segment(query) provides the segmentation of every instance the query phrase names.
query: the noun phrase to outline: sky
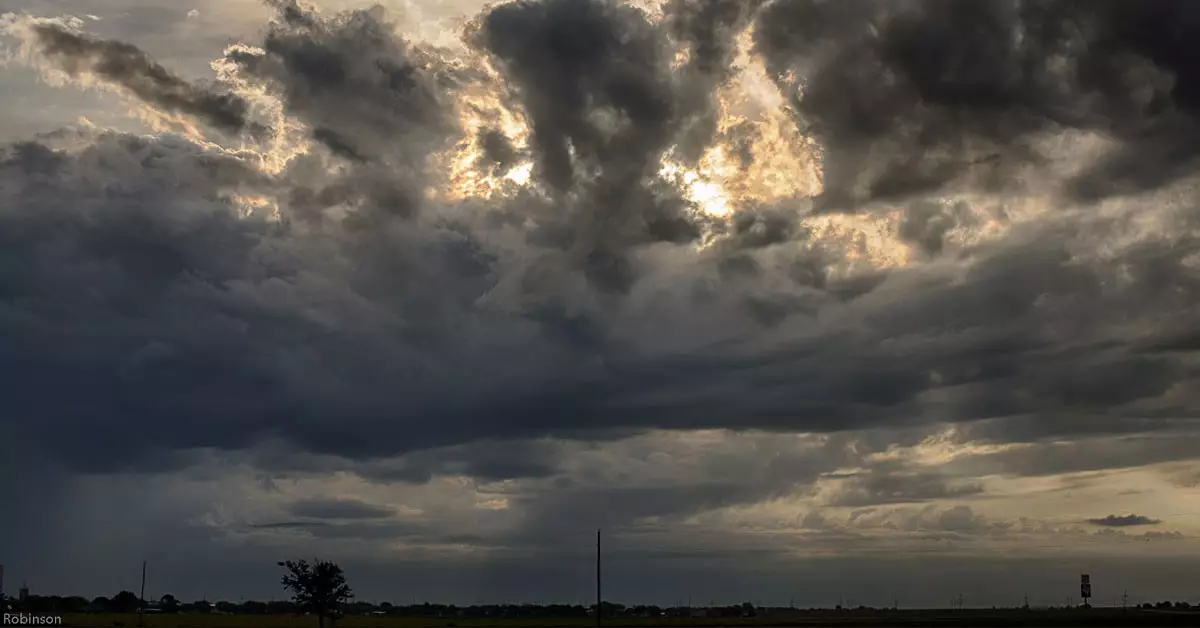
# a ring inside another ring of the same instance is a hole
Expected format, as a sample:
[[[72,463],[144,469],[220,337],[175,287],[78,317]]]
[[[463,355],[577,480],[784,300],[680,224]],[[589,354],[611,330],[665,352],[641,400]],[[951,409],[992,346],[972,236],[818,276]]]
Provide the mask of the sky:
[[[29,0],[0,15],[0,484],[0,558],[10,595],[24,581],[34,593],[95,596],[137,589],[142,561],[148,561],[147,597],[283,599],[276,560],[316,557],[338,561],[360,600],[585,603],[591,599],[595,530],[604,534],[606,598],[623,603],[926,606],[1077,602],[1079,574],[1091,574],[1097,604],[1197,598],[1194,575],[1200,567],[1200,308],[1200,68],[1190,39],[1200,36],[1200,5],[1186,0],[975,0],[597,0],[320,2],[315,7],[290,0]]]

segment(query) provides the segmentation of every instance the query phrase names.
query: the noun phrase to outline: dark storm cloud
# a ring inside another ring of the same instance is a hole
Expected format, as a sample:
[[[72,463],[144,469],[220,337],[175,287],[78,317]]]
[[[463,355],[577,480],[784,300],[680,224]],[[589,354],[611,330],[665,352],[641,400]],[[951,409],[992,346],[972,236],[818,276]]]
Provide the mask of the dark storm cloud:
[[[1134,526],[1155,525],[1162,522],[1142,515],[1130,514],[1128,515],[1110,515],[1100,518],[1087,519],[1089,523],[1100,526],[1113,527],[1125,527]]]
[[[314,138],[341,156],[385,162],[394,167],[414,168],[417,160],[431,152],[449,131],[452,120],[443,100],[443,83],[453,78],[453,73],[428,52],[415,47],[399,37],[381,8],[351,12],[325,19],[300,8],[295,2],[272,2],[281,18],[272,23],[262,42],[263,54],[239,48],[230,51],[227,58],[241,68],[246,77],[264,83],[279,94],[287,111],[312,127]]]
[[[232,47],[224,59],[235,67],[241,79],[261,85],[281,99],[285,112],[309,126],[311,139],[354,166],[335,176],[304,160],[293,161],[285,177],[295,183],[281,211],[307,224],[320,225],[323,211],[338,204],[355,208],[342,220],[348,229],[371,231],[395,220],[411,219],[418,213],[430,156],[447,148],[455,123],[447,89],[473,78],[473,71],[446,64],[436,50],[411,44],[402,38],[381,7],[325,17],[313,13],[290,1],[271,2],[279,17],[269,25],[260,49]]]
[[[790,92],[803,83],[803,94],[795,103],[800,122],[824,140],[826,191],[820,207],[842,211],[863,202],[936,189],[956,178],[968,177],[986,186],[1000,183],[1012,164],[1039,160],[1030,143],[1037,134],[1071,128],[1100,131],[1118,139],[1122,146],[1065,188],[1077,197],[1093,198],[1157,187],[1194,171],[1197,106],[1200,80],[1187,40],[1195,36],[1197,7],[1187,2],[1155,1],[1147,3],[986,0],[975,2],[936,0],[921,2],[786,0],[770,4],[757,18],[756,44],[781,84]]]
[[[427,482],[435,476],[465,476],[484,482],[520,479],[534,479],[551,477],[561,472],[564,453],[552,443],[544,441],[523,440],[515,441],[493,441],[489,440],[452,447],[415,452],[398,459],[375,461],[351,466],[361,477],[380,482],[398,481],[416,483]]]
[[[662,391],[640,403],[687,416],[701,426],[725,413],[761,416],[760,426],[791,423],[848,427],[890,422],[932,410],[946,420],[1061,412],[1066,414],[1124,406],[1152,399],[1192,377],[1184,361],[1147,359],[1128,353],[1116,337],[1107,348],[1099,341],[1111,332],[1101,310],[1115,311],[1148,306],[1153,296],[1134,307],[1125,290],[1099,290],[1100,270],[1073,260],[1052,237],[1038,238],[980,259],[963,280],[946,281],[932,277],[898,276],[854,302],[869,310],[868,325],[844,330],[844,335],[794,342],[789,348],[739,364],[727,362],[709,374],[699,359],[672,372],[648,373],[637,378],[646,388]],[[694,385],[717,373],[740,374],[707,388]],[[784,372],[807,365],[822,365],[804,378],[787,378]],[[627,417],[638,411],[615,393],[608,395]],[[855,358],[842,353],[845,346],[855,346]],[[1122,261],[1135,269],[1140,263],[1135,257]],[[908,335],[923,328],[934,335]],[[937,403],[925,401],[936,392]]]
[[[313,498],[296,501],[287,508],[293,516],[306,518],[342,520],[353,519],[373,519],[389,517],[395,513],[393,508],[364,502],[359,500],[347,498]]]
[[[572,186],[577,169],[599,168],[608,185],[632,184],[651,171],[657,152],[666,148],[676,107],[666,68],[666,41],[640,10],[603,0],[551,0],[500,5],[486,14],[478,36],[480,45],[502,61],[505,71],[515,83],[530,119],[541,171],[549,184],[562,191]],[[619,116],[610,125],[596,120],[592,116],[606,112]]]
[[[1031,536],[1107,544],[1176,538],[1170,531],[1136,535],[1028,520],[992,520],[960,502],[991,498],[977,478],[1052,475],[1161,464],[1181,486],[1195,481],[1197,385],[1197,215],[1182,194],[1136,205],[1124,198],[1079,214],[1049,201],[1051,218],[1022,226],[995,216],[1008,235],[975,237],[984,207],[924,197],[961,178],[986,193],[1045,160],[1031,146],[1062,127],[1103,130],[1121,147],[1063,189],[1081,199],[1160,187],[1191,172],[1192,107],[1177,75],[1192,72],[1166,24],[1189,11],[1163,3],[1001,3],[771,2],[701,1],[668,1],[661,25],[623,3],[576,0],[513,3],[486,11],[472,44],[492,58],[535,135],[529,153],[493,128],[463,139],[453,118],[458,88],[486,78],[428,46],[407,43],[379,9],[328,16],[282,0],[259,46],[234,46],[222,61],[235,78],[267,89],[319,147],[271,176],[258,171],[254,154],[196,145],[178,137],[66,132],[0,148],[0,438],[5,479],[47,460],[81,472],[72,491],[56,473],[36,491],[12,478],[0,482],[0,495],[43,525],[21,521],[3,551],[47,583],[111,582],[120,557],[159,551],[163,585],[188,598],[218,593],[276,595],[280,551],[330,550],[365,595],[384,599],[399,588],[450,601],[481,592],[512,597],[586,594],[596,524],[612,534],[614,598],[773,592],[830,604],[845,589],[938,603],[928,591],[963,584],[965,572],[994,574],[992,595],[1020,596],[1011,573],[967,560],[811,559],[825,553],[897,554],[914,545],[954,552],[1009,542],[1032,555]],[[795,111],[826,143],[828,210],[867,199],[908,197],[895,232],[918,253],[909,267],[874,269],[861,242],[836,240],[804,228],[807,200],[741,206],[729,220],[700,217],[675,185],[655,175],[669,150],[690,158],[711,139],[714,89],[728,77],[737,31],[754,18],[773,70],[793,70],[811,80]],[[430,201],[430,156],[461,141],[476,142],[492,175],[532,155],[534,185],[509,200]],[[950,447],[968,442],[1015,446],[961,451],[947,463],[907,460],[905,449],[933,439]],[[1130,580],[1179,587],[1187,570],[1142,560]],[[1076,577],[1039,563],[1019,586]],[[164,474],[210,462],[208,491],[188,473]],[[1076,35],[1046,32],[1079,15]],[[673,68],[671,38],[692,54]],[[766,521],[795,499],[807,510]],[[313,487],[338,473],[347,491]],[[1007,38],[1018,21],[1029,34],[1020,42]],[[105,492],[87,489],[113,478],[125,478]],[[1158,22],[1159,42],[1137,34]]]
[[[982,439],[1021,440],[1069,430],[1076,435],[1171,431],[1196,407],[1194,351],[1141,320],[1172,320],[1173,335],[1187,331],[1199,286],[1188,263],[1200,249],[1192,237],[1138,235],[1121,219],[1037,225],[927,267],[834,274],[850,253],[816,242],[784,204],[740,211],[711,250],[682,247],[701,233],[678,194],[653,177],[684,119],[662,27],[628,6],[596,0],[549,0],[502,5],[484,14],[473,43],[496,58],[531,122],[546,194],[443,207],[424,198],[428,157],[451,138],[454,85],[475,75],[401,39],[379,9],[324,17],[282,2],[260,52],[237,46],[228,55],[243,79],[262,82],[340,159],[333,175],[320,154],[298,157],[278,177],[259,174],[244,160],[169,137],[97,136],[81,149],[56,149],[50,140],[9,146],[0,167],[0,331],[0,362],[17,374],[0,384],[26,431],[50,441],[72,433],[60,453],[85,469],[140,464],[153,450],[246,449],[273,438],[306,452],[371,462],[426,449],[448,455],[444,462],[415,459],[362,471],[417,482],[453,472],[486,479],[553,477],[562,461],[538,452],[455,456],[443,450],[457,444],[556,436],[608,439],[650,429],[730,428],[825,432],[1025,416],[1038,418],[972,426]],[[857,5],[776,3],[772,21],[760,22],[761,42],[776,65],[866,38]],[[969,63],[979,51],[934,27],[960,12],[969,25],[1009,20],[997,4],[959,8],[933,1],[920,12],[899,11],[881,31],[899,68],[926,54],[914,38],[941,37]],[[672,4],[701,57],[728,58],[724,33],[749,15],[711,4]],[[899,231],[933,258],[953,225],[970,227],[965,208],[912,203]],[[908,78],[946,107],[989,112],[950,68],[934,68],[951,78]],[[1002,469],[1137,463],[1139,452],[1107,459],[1080,450],[1077,456],[979,459]],[[281,219],[239,217],[235,194],[261,195],[278,202]],[[866,95],[818,75],[807,98],[840,95],[848,116]],[[984,72],[980,89],[1010,107],[1022,82]],[[964,112],[948,129],[981,134],[997,145],[1018,141]],[[1184,234],[1194,210],[1157,208],[1154,218]],[[833,144],[859,127],[828,119]],[[694,496],[698,501],[735,499],[718,487]],[[1138,245],[1114,245],[1102,259],[1086,252],[1140,236]],[[879,122],[883,135],[911,121],[900,120]],[[665,337],[681,343],[661,352],[649,348]]]
[[[668,0],[663,6],[667,29],[677,40],[686,44],[689,55],[687,64],[700,74],[721,79],[728,77],[733,72],[731,67],[735,51],[734,40],[763,4],[765,0]]]
[[[190,83],[163,67],[134,45],[125,42],[97,39],[73,33],[54,25],[39,25],[34,29],[43,53],[55,61],[70,74],[91,73],[122,86],[144,101],[166,110],[193,116],[221,130],[236,133],[246,129],[258,135],[267,131],[262,125],[249,120],[249,105],[242,97],[233,94],[219,92],[214,88]]]
[[[500,5],[484,15],[471,43],[496,59],[524,109],[532,130],[531,148],[536,159],[535,177],[560,195],[572,190],[582,198],[565,228],[574,265],[583,272],[597,292],[624,295],[639,276],[628,259],[628,248],[649,241],[686,242],[697,239],[701,232],[677,194],[654,189],[645,182],[658,172],[664,152],[671,146],[688,114],[683,103],[696,103],[696,97],[684,98],[670,70],[668,41],[661,29],[636,8],[607,0],[552,0],[545,2],[519,2]]]
[[[483,157],[491,162],[497,170],[505,170],[516,164],[519,154],[509,138],[496,129],[484,129],[480,134],[477,140],[478,144],[483,151]]]
[[[750,441],[754,446],[720,448],[704,458],[699,466],[685,477],[655,483],[633,478],[631,485],[613,485],[609,482],[598,482],[604,475],[575,474],[547,489],[515,494],[510,497],[511,507],[521,509],[526,524],[509,543],[545,548],[555,538],[566,538],[571,531],[599,525],[606,529],[636,531],[649,522],[679,522],[691,516],[723,508],[747,505],[811,492],[816,481],[830,469],[859,463],[861,459],[852,448],[853,440],[836,437],[803,445],[762,437]],[[618,476],[624,472],[622,458],[614,458],[610,463]],[[671,458],[673,452],[668,448],[658,455]]]
[[[0,286],[5,302],[3,359],[17,375],[6,380],[6,398],[40,420],[21,425],[50,440],[74,433],[58,449],[78,466],[104,468],[155,448],[244,448],[273,435],[312,452],[368,458],[480,439],[711,427],[833,431],[883,425],[1032,413],[1051,417],[1030,427],[1053,431],[1056,413],[1089,411],[1103,419],[1076,429],[1167,429],[1178,415],[1125,420],[1114,408],[1136,404],[1190,380],[1187,356],[1129,354],[1101,314],[1134,316],[1148,308],[1173,308],[1183,276],[1171,276],[1179,252],[1119,261],[1137,281],[1122,289],[1097,290],[1097,271],[1066,256],[1057,237],[1014,242],[981,258],[963,280],[901,272],[844,306],[833,285],[819,307],[863,307],[864,321],[766,353],[739,355],[721,348],[670,360],[637,358],[594,332],[550,333],[571,318],[516,318],[477,311],[473,305],[494,286],[495,254],[469,224],[437,223],[405,233],[353,233],[346,243],[300,235],[283,224],[238,218],[223,196],[232,190],[269,190],[273,184],[232,158],[206,153],[181,140],[105,136],[78,154],[29,143],[11,148],[3,164],[5,267]],[[556,461],[515,455],[453,463],[458,471],[482,477],[550,475]],[[78,407],[46,394],[49,380],[67,386],[94,403]],[[1073,456],[1031,456],[997,464],[1035,468]],[[419,480],[438,466],[393,470]],[[620,264],[596,267],[620,282]],[[90,311],[86,325],[69,325],[79,311]],[[1192,455],[1174,438],[1174,459]],[[1094,465],[1114,462],[1080,451]]]
[[[72,155],[26,145],[0,153],[0,178],[6,191],[0,215],[6,272],[0,275],[5,342],[0,361],[23,374],[5,384],[7,399],[23,411],[55,405],[51,387],[66,384],[83,395],[99,395],[90,409],[58,407],[60,419],[69,422],[93,412],[121,407],[97,436],[110,451],[142,452],[146,443],[126,436],[147,426],[138,419],[167,412],[173,417],[170,435],[158,428],[155,438],[205,441],[205,417],[262,406],[250,398],[272,387],[255,372],[255,357],[236,340],[236,324],[211,309],[199,316],[210,335],[161,340],[187,324],[186,293],[243,279],[249,254],[266,230],[262,222],[238,219],[224,195],[235,188],[254,189],[264,178],[235,159],[207,152],[181,139],[146,139],[112,134],[101,136],[81,152]],[[101,459],[82,442],[61,444],[60,452],[82,467]],[[92,311],[92,323],[67,332],[52,322],[82,311]],[[108,175],[135,162],[134,177],[117,181]],[[55,432],[52,424],[32,423],[23,425],[47,436]],[[198,399],[185,400],[208,384],[219,387]],[[189,206],[176,205],[181,194],[199,201]],[[229,445],[228,434],[214,435],[213,444]],[[145,317],[158,320],[142,329],[134,322]],[[85,212],[98,206],[108,207],[91,216]]]

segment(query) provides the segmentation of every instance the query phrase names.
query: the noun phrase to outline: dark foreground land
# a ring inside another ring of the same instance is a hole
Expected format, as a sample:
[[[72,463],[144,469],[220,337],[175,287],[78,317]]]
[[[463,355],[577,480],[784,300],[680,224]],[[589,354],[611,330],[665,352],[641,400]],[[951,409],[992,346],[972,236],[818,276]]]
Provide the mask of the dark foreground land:
[[[735,626],[838,628],[904,628],[926,626],[946,628],[969,627],[1008,628],[1137,628],[1200,627],[1200,612],[1128,609],[1006,610],[941,610],[932,609],[860,612],[800,611],[755,617],[731,618],[614,618],[604,620],[603,626],[622,627],[669,628]],[[480,628],[491,626],[506,628],[582,628],[595,626],[595,618],[422,618],[378,616],[347,616],[337,621],[338,628]],[[189,614],[147,614],[140,623],[147,628],[316,628],[317,617],[303,616]],[[62,616],[62,626],[98,628],[140,626],[137,614],[71,614]]]

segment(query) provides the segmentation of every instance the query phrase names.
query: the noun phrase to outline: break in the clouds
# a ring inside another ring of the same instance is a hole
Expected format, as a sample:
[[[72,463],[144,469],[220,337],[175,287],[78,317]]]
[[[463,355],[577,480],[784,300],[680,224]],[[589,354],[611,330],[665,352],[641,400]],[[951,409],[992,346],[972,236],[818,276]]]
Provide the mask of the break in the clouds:
[[[604,527],[626,556],[624,594],[672,599],[685,573],[728,573],[729,596],[752,571],[759,590],[782,596],[807,574],[876,569],[880,599],[908,552],[943,554],[993,580],[990,600],[1013,594],[996,565],[1044,576],[1039,561],[1066,552],[1171,588],[1169,560],[1195,537],[1198,418],[1196,332],[1200,271],[1195,161],[1197,79],[1187,52],[1191,3],[810,0],[528,1],[467,8],[454,46],[410,36],[386,6],[334,11],[278,0],[256,34],[210,52],[212,77],[194,78],[153,57],[140,42],[87,32],[91,21],[60,15],[6,15],[0,25],[13,70],[107,92],[148,131],[139,135],[65,117],[61,128],[0,147],[0,402],[7,466],[44,466],[44,491],[6,480],[0,498],[37,515],[34,543],[0,545],[7,565],[55,587],[110,594],[102,566],[65,574],[67,561],[149,554],[176,595],[206,595],[202,579],[237,566],[221,586],[267,597],[279,554],[315,548],[343,559],[383,595],[384,574],[402,567],[432,597],[557,595],[571,600],[588,530]],[[470,565],[475,581],[452,581],[446,565]],[[804,604],[829,603],[840,594],[829,584]],[[1160,512],[1161,522],[1136,515],[1094,518],[1097,512]],[[1137,536],[1116,528],[1154,524],[1163,528]],[[957,579],[929,561],[928,579]],[[116,525],[114,507],[138,523]]]

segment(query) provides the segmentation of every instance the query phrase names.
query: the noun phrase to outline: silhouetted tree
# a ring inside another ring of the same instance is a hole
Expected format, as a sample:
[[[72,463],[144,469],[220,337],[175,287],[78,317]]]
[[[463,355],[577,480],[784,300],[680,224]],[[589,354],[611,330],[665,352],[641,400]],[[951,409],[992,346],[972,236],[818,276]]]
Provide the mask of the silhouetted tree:
[[[162,612],[167,613],[177,613],[180,609],[180,602],[171,594],[164,594],[159,601]]]
[[[282,577],[281,582],[285,588],[292,592],[294,600],[300,609],[317,615],[319,627],[324,628],[326,616],[332,619],[331,625],[335,624],[340,607],[353,598],[353,594],[346,582],[342,569],[333,562],[314,559],[312,564],[305,560],[279,562],[278,565],[286,568],[288,572]]]
[[[140,598],[135,594],[129,591],[120,591],[110,602],[110,606],[114,612],[121,613],[127,613],[136,612],[140,605]]]

